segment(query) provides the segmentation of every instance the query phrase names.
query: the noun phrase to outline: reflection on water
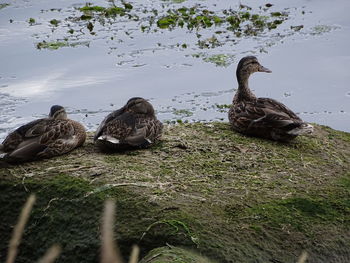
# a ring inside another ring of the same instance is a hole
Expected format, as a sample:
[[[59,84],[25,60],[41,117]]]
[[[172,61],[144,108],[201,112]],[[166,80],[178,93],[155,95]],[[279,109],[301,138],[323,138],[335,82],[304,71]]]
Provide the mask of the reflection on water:
[[[50,72],[49,75],[41,76],[36,76],[32,79],[25,80],[24,82],[17,82],[11,85],[6,85],[1,91],[12,96],[26,98],[30,99],[34,97],[37,98],[46,98],[53,94],[52,93],[56,91],[57,87],[57,82],[59,82],[62,89],[71,89],[86,86],[97,85],[101,85],[106,82],[108,82],[108,77],[104,77],[103,74],[95,76],[86,76],[88,75],[79,76],[79,78],[65,77],[68,75],[67,72],[60,72],[56,71],[54,72]]]
[[[272,70],[273,74],[254,74],[249,83],[257,96],[272,97],[281,101],[297,112],[307,121],[329,125],[333,128],[350,131],[350,73],[349,29],[350,23],[346,10],[350,9],[350,2],[346,0],[329,1],[323,0],[272,1],[272,11],[261,11],[255,1],[245,1],[257,12],[287,11],[289,19],[274,30],[267,30],[255,37],[238,38],[231,36],[219,46],[209,49],[198,46],[198,31],[203,39],[209,39],[218,31],[217,27],[191,32],[181,28],[145,33],[140,30],[139,23],[122,20],[101,25],[95,22],[93,35],[86,28],[78,32],[80,25],[70,18],[79,12],[74,8],[84,6],[86,1],[76,1],[73,6],[70,0],[60,0],[53,4],[45,0],[33,1],[16,0],[0,10],[0,53],[3,62],[0,66],[0,140],[10,130],[30,120],[46,115],[52,103],[66,106],[71,117],[82,122],[92,131],[107,113],[121,106],[132,96],[140,96],[150,99],[158,111],[160,120],[204,121],[217,120],[227,121],[226,106],[230,104],[236,87],[235,65],[242,56],[254,54],[258,56],[261,63]],[[183,5],[192,6],[199,2],[190,0],[180,4],[161,1],[135,1],[131,1],[136,10],[157,8],[162,4],[170,8],[178,8]],[[210,10],[235,9],[239,5],[239,1],[219,0],[200,1],[200,5]],[[76,43],[89,43],[89,45],[69,45],[53,50],[35,48],[39,41],[69,41],[72,37]],[[56,27],[48,22],[53,19],[61,20],[61,26]],[[106,6],[109,2],[100,0],[93,3]],[[66,40],[70,29],[75,29],[74,34]],[[32,26],[27,22],[33,17],[36,21]]]

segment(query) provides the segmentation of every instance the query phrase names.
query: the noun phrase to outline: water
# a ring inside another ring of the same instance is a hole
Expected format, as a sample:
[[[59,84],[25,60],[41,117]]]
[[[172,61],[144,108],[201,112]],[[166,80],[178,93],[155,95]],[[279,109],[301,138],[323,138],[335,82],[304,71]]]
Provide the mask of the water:
[[[296,112],[306,121],[328,125],[338,130],[350,131],[350,48],[350,20],[347,13],[350,7],[350,2],[346,0],[327,1],[321,0],[272,1],[271,11],[288,11],[288,19],[275,30],[265,31],[257,36],[238,38],[227,33],[228,38],[218,47],[207,49],[198,47],[195,33],[181,28],[144,33],[140,29],[140,23],[147,24],[146,16],[139,21],[131,22],[123,18],[104,26],[94,23],[94,36],[79,22],[74,22],[70,17],[77,16],[79,12],[73,7],[82,7],[86,1],[59,0],[54,3],[42,0],[34,1],[17,0],[0,10],[0,54],[2,62],[0,66],[0,139],[4,138],[9,131],[31,120],[48,114],[51,104],[65,105],[71,118],[81,121],[90,130],[94,130],[107,113],[122,106],[130,97],[139,96],[149,99],[156,109],[158,117],[163,121],[179,119],[193,121],[227,120],[227,110],[216,105],[230,104],[236,87],[235,68],[240,58],[246,55],[256,55],[262,64],[272,70],[272,74],[255,73],[251,78],[250,86],[258,96],[274,98],[283,102]],[[198,3],[208,9],[218,11],[231,7],[236,10],[240,2],[228,0],[188,1],[178,4],[167,1],[136,1],[130,1],[134,6],[134,13],[153,8],[160,9],[162,4],[165,8],[191,6]],[[69,36],[69,43],[75,43],[76,47],[63,47],[56,50],[37,49],[36,44],[42,41],[55,41]],[[228,66],[221,67],[209,61],[208,57],[224,53],[228,59]],[[212,37],[217,27],[199,31],[202,40]],[[253,6],[253,11],[269,14],[271,10],[263,12],[254,1],[244,1],[245,5]],[[54,18],[63,21],[58,27],[50,25],[49,21]],[[80,34],[72,36],[67,32],[71,27]],[[94,1],[94,4],[108,6],[108,1]],[[290,27],[304,25],[300,32]],[[28,22],[29,18],[35,18],[35,24],[31,26]]]

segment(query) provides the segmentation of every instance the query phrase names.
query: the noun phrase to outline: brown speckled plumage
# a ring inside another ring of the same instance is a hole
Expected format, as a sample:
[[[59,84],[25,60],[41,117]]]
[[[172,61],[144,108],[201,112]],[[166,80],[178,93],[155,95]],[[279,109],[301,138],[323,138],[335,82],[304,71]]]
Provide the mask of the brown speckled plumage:
[[[62,106],[55,105],[51,107],[51,110],[48,118],[39,119],[31,122],[20,127],[8,135],[1,145],[1,151],[5,153],[4,160],[10,162],[21,162],[45,158],[48,158],[64,154],[82,145],[86,138],[85,128],[79,123],[73,120],[68,119],[65,111]]]
[[[271,71],[260,65],[255,56],[249,56],[241,59],[238,65],[236,73],[239,87],[234,97],[233,102],[228,114],[229,120],[233,129],[243,134],[265,138],[280,141],[288,141],[302,134],[311,133],[313,129],[312,126],[304,122],[293,112],[283,104],[273,99],[267,98],[257,98],[251,91],[248,86],[248,80],[250,75],[255,72],[265,72],[270,73]]]
[[[94,140],[98,147],[104,150],[122,150],[136,148],[144,148],[149,147],[160,140],[163,126],[161,122],[157,119],[152,105],[144,99],[136,97],[129,100],[125,106],[109,114],[102,122],[96,132]]]

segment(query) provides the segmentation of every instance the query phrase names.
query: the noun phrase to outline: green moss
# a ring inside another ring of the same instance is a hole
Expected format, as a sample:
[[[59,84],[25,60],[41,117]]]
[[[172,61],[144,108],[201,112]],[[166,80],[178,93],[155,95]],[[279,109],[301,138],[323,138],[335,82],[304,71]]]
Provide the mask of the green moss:
[[[21,182],[9,181],[1,181],[0,186],[0,211],[2,215],[0,226],[3,240],[9,240],[13,219],[17,217],[20,208],[30,193],[36,193],[37,200],[24,236],[17,262],[26,262],[25,260],[39,258],[50,245],[57,243],[62,246],[63,252],[58,262],[98,262],[100,245],[99,234],[100,219],[104,200],[111,197],[116,201],[117,215],[117,239],[122,251],[127,255],[132,244],[139,243],[143,251],[147,251],[155,247],[165,245],[165,241],[175,244],[190,244],[194,241],[188,238],[194,237],[187,224],[192,224],[182,212],[168,213],[164,215],[174,219],[155,222],[153,218],[159,207],[149,202],[140,195],[126,189],[115,187],[108,187],[104,188],[93,186],[87,181],[64,175],[53,175],[45,180],[39,180],[31,178]],[[0,251],[5,252],[7,242],[1,242]]]
[[[155,249],[149,252],[149,253],[145,258],[140,261],[140,263],[168,263],[166,262],[173,263],[211,263],[215,262],[210,260],[209,259],[204,257],[193,251],[184,249],[182,248],[171,246],[167,246],[169,247],[163,247]]]
[[[345,176],[340,178],[339,181],[340,185],[344,187],[346,189],[344,190],[350,191],[350,173],[347,173]]]
[[[298,231],[309,232],[312,225],[317,223],[320,224],[326,224],[330,222],[346,222],[345,218],[349,217],[350,213],[345,211],[350,211],[349,201],[347,203],[344,196],[343,199],[332,200],[331,198],[317,199],[295,197],[279,201],[271,202],[266,204],[262,204],[249,209],[248,215],[256,219],[255,221],[268,223],[271,226],[277,227],[290,226]]]
[[[350,208],[349,195],[350,146],[347,140],[348,134],[317,125],[312,136],[299,137],[290,143],[281,143],[245,136],[232,131],[228,123],[183,123],[165,126],[162,141],[153,148],[112,154],[103,154],[94,147],[91,133],[85,145],[69,154],[56,158],[0,169],[0,214],[5,215],[0,223],[2,245],[0,254],[4,254],[14,220],[19,213],[19,209],[30,192],[37,192],[38,199],[24,238],[28,242],[23,245],[20,258],[36,259],[53,241],[64,244],[64,256],[58,262],[78,262],[83,254],[92,262],[98,260],[99,236],[99,219],[104,199],[115,198],[117,205],[116,236],[124,254],[129,255],[131,244],[138,243],[144,255],[154,248],[167,244],[194,248],[201,253],[222,263],[231,262],[233,257],[237,262],[268,262],[273,259],[282,262],[296,262],[301,250],[307,249],[315,262],[326,261],[330,258],[340,260],[348,253]]]

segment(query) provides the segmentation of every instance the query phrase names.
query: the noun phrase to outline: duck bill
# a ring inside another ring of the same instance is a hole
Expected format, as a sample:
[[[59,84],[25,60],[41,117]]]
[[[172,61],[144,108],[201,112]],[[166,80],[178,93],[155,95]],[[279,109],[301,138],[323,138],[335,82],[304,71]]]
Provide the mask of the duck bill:
[[[259,69],[259,73],[260,72],[272,73],[272,71],[267,68],[260,65]]]

